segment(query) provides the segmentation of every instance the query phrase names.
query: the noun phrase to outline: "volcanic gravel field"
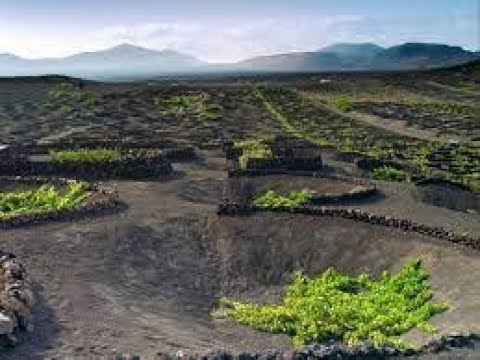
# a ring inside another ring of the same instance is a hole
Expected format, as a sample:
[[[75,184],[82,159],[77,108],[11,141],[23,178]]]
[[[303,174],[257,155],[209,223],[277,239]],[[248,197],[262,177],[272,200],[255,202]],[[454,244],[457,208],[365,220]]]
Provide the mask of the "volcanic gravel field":
[[[241,352],[294,351],[288,336],[262,333],[226,320],[213,320],[211,313],[218,298],[224,296],[262,303],[279,300],[294,271],[300,269],[312,276],[332,267],[351,275],[366,272],[377,276],[384,270],[399,270],[409,259],[421,257],[430,276],[436,299],[446,303],[449,309],[431,319],[441,334],[480,334],[480,253],[440,239],[348,219],[261,211],[247,216],[217,216],[218,205],[229,195],[228,170],[222,146],[228,141],[268,139],[283,133],[326,145],[322,148],[323,174],[337,176],[337,181],[285,175],[249,178],[258,193],[274,187],[282,193],[305,187],[324,193],[347,192],[357,185],[353,177],[374,182],[378,194],[360,201],[333,205],[441,228],[476,239],[480,234],[480,162],[479,135],[480,63],[457,68],[420,73],[382,74],[285,74],[217,79],[152,81],[148,83],[100,83],[55,76],[35,78],[0,79],[0,159],[4,159],[3,144],[31,148],[42,145],[109,144],[171,150],[194,147],[199,159],[173,163],[174,176],[140,181],[105,181],[99,185],[115,188],[126,207],[120,211],[73,221],[61,221],[0,231],[0,247],[15,254],[27,267],[37,302],[33,312],[33,330],[24,334],[17,346],[0,350],[0,359],[111,358],[116,355],[203,354],[223,348],[236,354]],[[397,162],[409,171],[413,168],[451,180],[451,184],[420,188],[412,182],[373,181],[370,172],[354,161],[366,156]],[[421,356],[425,359],[480,359],[480,344],[439,354]],[[404,336],[414,343],[426,343],[427,335],[412,331]],[[0,189],[12,190],[13,184],[0,181]]]
[[[239,218],[217,218],[212,200],[221,197],[219,182],[225,175],[220,154],[209,153],[207,162],[202,165],[179,165],[176,169],[181,169],[173,179],[155,182],[112,182],[129,208],[122,213],[70,223],[59,223],[0,232],[0,240],[3,247],[16,253],[25,263],[32,279],[38,302],[34,316],[35,330],[27,335],[19,346],[1,354],[4,359],[32,359],[60,356],[90,356],[124,354],[150,355],[162,352],[204,353],[216,349],[226,349],[234,351],[292,350],[290,342],[285,336],[260,333],[227,321],[212,320],[209,314],[217,297],[225,295],[257,301],[270,301],[278,299],[293,269],[303,269],[311,275],[332,266],[353,275],[365,271],[376,274],[385,269],[398,269],[406,259],[418,256],[425,260],[437,297],[451,305],[451,310],[434,318],[434,324],[444,333],[463,331],[480,332],[480,286],[477,280],[480,275],[480,255],[434,239],[347,220],[296,215],[262,214]],[[474,349],[467,349],[461,355],[477,354]],[[420,334],[409,334],[414,340],[422,341]],[[452,223],[458,213],[450,211]],[[191,192],[187,200],[184,195],[186,188]],[[418,207],[418,213],[432,210]],[[403,206],[400,199],[396,204],[400,210]],[[380,202],[378,212],[383,210]]]

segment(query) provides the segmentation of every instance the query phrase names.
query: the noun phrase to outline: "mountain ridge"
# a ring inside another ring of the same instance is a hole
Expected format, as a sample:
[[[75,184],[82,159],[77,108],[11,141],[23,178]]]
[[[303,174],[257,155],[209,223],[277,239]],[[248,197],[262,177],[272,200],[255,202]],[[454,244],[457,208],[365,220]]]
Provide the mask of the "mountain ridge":
[[[429,43],[407,43],[385,48],[373,43],[337,43],[321,48],[316,51],[302,51],[260,56],[228,64],[213,64],[205,62],[191,55],[169,49],[155,50],[127,43],[123,43],[103,50],[83,52],[59,58],[26,59],[10,53],[0,54],[0,76],[29,76],[49,74],[56,74],[88,78],[142,77],[146,78],[158,76],[164,73],[183,73],[202,72],[209,73],[235,71],[260,72],[326,72],[394,70],[414,70],[453,66],[480,58],[480,53],[466,50],[458,46]]]
[[[326,52],[335,53],[340,55],[361,56],[370,56],[375,55],[385,50],[385,48],[374,43],[334,43],[318,50],[317,52],[321,52],[326,53]]]
[[[477,53],[469,51],[457,46],[429,43],[406,43],[386,48],[371,46],[376,44],[345,44],[332,45],[313,52],[298,52],[256,57],[239,62],[241,66],[253,68],[266,68],[273,67],[278,71],[288,71],[297,70],[310,71],[312,62],[317,64],[315,70],[319,71],[380,70],[413,70],[425,68],[432,68],[450,66],[468,62],[480,57]],[[331,58],[325,60],[326,53],[337,56],[337,62],[332,70]]]
[[[206,63],[190,55],[168,49],[160,50],[155,50],[125,43],[106,49],[97,51],[83,52],[59,58],[49,58],[27,59],[11,54],[4,56],[0,55],[0,76],[11,75],[2,73],[2,67],[11,67],[10,71],[15,75],[38,75],[58,73],[63,75],[85,77],[119,76],[137,73],[143,75],[154,74],[163,70],[170,71],[184,71],[207,65]],[[15,59],[8,55],[14,55]]]

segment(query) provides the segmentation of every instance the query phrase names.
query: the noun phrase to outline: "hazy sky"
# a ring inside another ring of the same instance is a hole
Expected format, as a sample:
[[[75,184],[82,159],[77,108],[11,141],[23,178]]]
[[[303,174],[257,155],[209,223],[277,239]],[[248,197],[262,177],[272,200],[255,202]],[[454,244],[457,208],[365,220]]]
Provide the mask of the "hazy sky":
[[[479,0],[231,0],[72,0],[0,0],[0,53],[9,52],[29,58],[65,56],[76,52],[100,49],[126,42],[157,49],[168,48],[193,54],[204,60],[216,62],[233,61],[256,55],[299,50],[314,50],[334,42],[375,42],[386,46],[410,41],[437,42],[459,45],[471,49],[479,49]]]

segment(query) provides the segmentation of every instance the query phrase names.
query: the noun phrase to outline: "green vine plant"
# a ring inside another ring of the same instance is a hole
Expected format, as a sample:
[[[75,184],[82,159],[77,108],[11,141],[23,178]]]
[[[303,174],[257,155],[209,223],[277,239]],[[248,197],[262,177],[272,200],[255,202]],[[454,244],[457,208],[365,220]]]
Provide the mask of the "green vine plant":
[[[248,139],[250,140],[239,141],[234,144],[235,148],[240,149],[241,151],[241,155],[239,158],[239,164],[242,169],[247,169],[248,160],[252,158],[259,159],[268,159],[273,157],[273,153],[271,149],[264,139]]]
[[[353,98],[347,95],[335,95],[332,100],[332,102],[335,108],[343,112],[348,112],[354,109],[354,102]]]
[[[287,334],[293,338],[293,342],[297,347],[315,342],[320,342],[332,339],[341,341],[350,345],[355,345],[367,340],[373,342],[376,346],[389,345],[399,348],[414,348],[402,339],[401,335],[415,328],[432,334],[437,331],[429,322],[431,317],[446,310],[446,305],[432,301],[433,294],[428,279],[428,275],[419,259],[408,263],[395,275],[385,270],[377,281],[365,274],[355,277],[346,276],[333,269],[329,269],[318,277],[308,278],[300,272],[295,273],[293,281],[288,287],[281,303],[262,305],[221,298],[218,302],[219,307],[211,314],[216,318],[229,318],[240,324],[266,332]]]
[[[408,179],[408,175],[405,171],[388,166],[384,166],[373,169],[372,174],[372,175],[375,180],[396,181],[400,182],[407,181]]]
[[[75,162],[88,162],[93,163],[108,162],[119,161],[122,156],[121,151],[117,149],[108,149],[100,148],[98,149],[80,149],[62,150],[50,151],[50,157],[54,163]]]
[[[78,207],[84,201],[88,195],[85,189],[87,184],[81,182],[75,182],[68,184],[65,190],[57,190],[52,186],[44,185],[34,190],[22,191],[17,191],[0,193],[0,219],[6,219],[15,216],[28,213],[35,213],[55,210],[70,209]]]
[[[259,207],[264,209],[283,208],[294,208],[299,206],[304,205],[310,202],[314,193],[312,191],[305,189],[301,190],[295,190],[290,192],[284,196],[277,194],[275,191],[271,190],[268,191],[254,200],[254,204]]]

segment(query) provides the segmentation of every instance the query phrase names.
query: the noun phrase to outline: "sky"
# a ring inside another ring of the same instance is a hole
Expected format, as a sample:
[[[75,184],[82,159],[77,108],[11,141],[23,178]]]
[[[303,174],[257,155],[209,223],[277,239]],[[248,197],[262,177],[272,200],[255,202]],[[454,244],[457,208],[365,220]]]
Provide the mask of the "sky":
[[[480,0],[205,0],[0,0],[0,53],[12,53],[26,58],[59,57],[70,55],[78,52],[100,50],[123,43],[128,43],[160,50],[166,48],[188,53],[208,62],[232,62],[255,56],[294,51],[313,51],[330,44],[341,42],[374,42],[380,45],[389,46],[407,42],[430,42],[458,45],[471,50],[478,50],[480,46]]]

